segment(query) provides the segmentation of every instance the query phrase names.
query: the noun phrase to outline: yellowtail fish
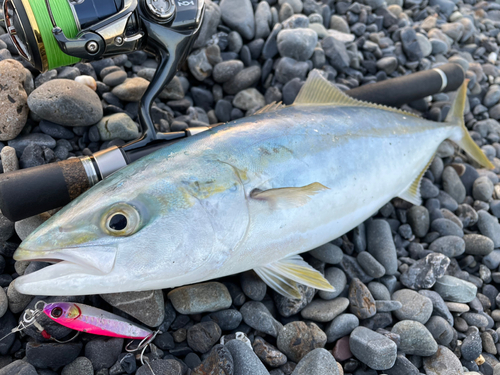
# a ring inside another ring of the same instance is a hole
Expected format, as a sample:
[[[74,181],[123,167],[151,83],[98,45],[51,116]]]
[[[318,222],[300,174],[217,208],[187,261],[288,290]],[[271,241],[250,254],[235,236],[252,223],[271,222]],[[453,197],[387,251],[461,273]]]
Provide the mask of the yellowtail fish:
[[[358,101],[346,96],[314,70],[291,106],[269,105],[250,117],[231,122],[157,151],[113,174],[58,212],[25,239],[14,255],[15,260],[53,261],[58,263],[16,279],[15,286],[23,294],[46,295],[79,295],[169,288],[204,281],[253,269],[271,288],[288,297],[299,297],[297,283],[324,290],[334,290],[330,284],[298,255],[330,241],[356,227],[394,197],[400,197],[414,204],[420,204],[419,184],[440,143],[446,139],[456,142],[472,159],[489,168],[494,167],[471,138],[464,125],[463,110],[466,97],[466,82],[461,86],[445,123],[430,122],[401,110]]]

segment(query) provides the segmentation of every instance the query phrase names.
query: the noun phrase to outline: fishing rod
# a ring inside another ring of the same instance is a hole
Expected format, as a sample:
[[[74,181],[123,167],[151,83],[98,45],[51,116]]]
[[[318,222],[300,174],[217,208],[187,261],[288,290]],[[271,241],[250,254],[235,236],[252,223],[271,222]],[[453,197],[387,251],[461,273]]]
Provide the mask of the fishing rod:
[[[7,173],[0,175],[0,210],[10,221],[18,221],[49,210],[62,207],[111,174],[144,156],[181,139],[207,131],[217,125],[189,128],[184,131],[164,133],[155,130],[150,111],[154,100],[173,77],[187,55],[199,31],[204,13],[204,0],[177,1],[166,0],[6,0],[4,4],[6,28],[20,54],[41,72],[61,66],[130,52],[141,49],[154,54],[159,60],[159,65],[140,103],[138,117],[142,132],[140,138],[122,146],[115,146],[89,155]],[[355,88],[345,92],[353,98],[396,107],[436,93],[456,90],[464,80],[464,73],[460,65],[448,63],[437,68]]]

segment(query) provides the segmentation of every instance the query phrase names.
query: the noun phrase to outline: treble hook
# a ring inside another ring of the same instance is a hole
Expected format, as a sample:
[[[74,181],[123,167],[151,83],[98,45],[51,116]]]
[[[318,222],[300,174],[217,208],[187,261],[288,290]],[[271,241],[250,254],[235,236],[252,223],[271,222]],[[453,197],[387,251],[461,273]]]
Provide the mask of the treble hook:
[[[140,341],[136,349],[131,349],[130,346],[133,342],[133,341],[129,342],[126,346],[125,349],[128,353],[132,353],[141,350],[140,356],[140,360],[142,365],[147,365],[153,375],[155,375],[155,374],[149,362],[149,358],[145,360],[144,354],[147,348],[156,337],[157,335],[162,333],[162,332],[158,330],[159,331],[155,331],[151,334]]]

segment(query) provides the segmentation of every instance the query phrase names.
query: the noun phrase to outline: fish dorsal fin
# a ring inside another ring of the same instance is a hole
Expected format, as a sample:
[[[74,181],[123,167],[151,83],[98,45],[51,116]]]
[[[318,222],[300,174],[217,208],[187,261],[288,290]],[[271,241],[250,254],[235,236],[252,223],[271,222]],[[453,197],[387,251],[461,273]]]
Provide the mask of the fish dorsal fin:
[[[306,262],[298,255],[294,255],[275,262],[253,269],[262,279],[267,285],[279,293],[288,298],[292,298],[300,299],[301,295],[297,284],[302,284],[313,288],[328,291],[335,291],[335,288],[316,270]]]
[[[313,70],[309,75],[306,81],[299,92],[293,104],[294,106],[309,105],[325,105],[348,106],[369,107],[381,109],[409,116],[420,118],[414,114],[398,109],[355,99],[347,95],[323,77],[317,70]]]
[[[430,160],[424,168],[419,174],[409,187],[405,189],[402,193],[398,195],[398,197],[411,203],[415,205],[421,205],[422,201],[420,190],[421,181],[425,173],[432,163],[434,158],[434,154]]]
[[[260,109],[253,114],[256,115],[264,113],[271,112],[272,112],[284,107],[286,106],[281,103],[283,102],[273,102],[269,104]]]
[[[310,201],[312,196],[313,196],[324,190],[328,190],[328,188],[317,182],[301,187],[292,187],[271,189],[262,191],[255,190],[250,193],[250,197],[254,199],[266,201],[269,203],[272,209],[284,209],[297,207],[301,207]]]

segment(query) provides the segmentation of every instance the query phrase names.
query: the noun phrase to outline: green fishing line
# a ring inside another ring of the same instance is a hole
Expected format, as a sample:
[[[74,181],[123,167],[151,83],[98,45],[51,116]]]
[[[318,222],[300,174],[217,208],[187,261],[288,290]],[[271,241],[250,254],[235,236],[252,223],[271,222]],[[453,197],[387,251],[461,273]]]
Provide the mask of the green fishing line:
[[[82,59],[70,56],[61,51],[57,42],[54,37],[52,32],[53,26],[49,16],[48,10],[44,0],[29,0],[34,15],[39,26],[46,52],[48,63],[48,68],[52,69],[77,63]],[[57,26],[63,30],[67,38],[72,38],[79,32],[71,9],[68,0],[49,0],[52,12]]]

